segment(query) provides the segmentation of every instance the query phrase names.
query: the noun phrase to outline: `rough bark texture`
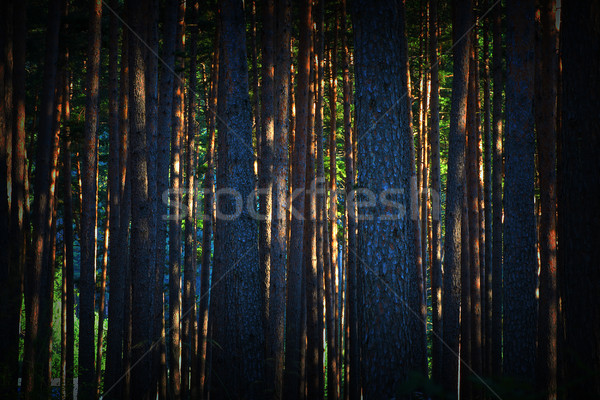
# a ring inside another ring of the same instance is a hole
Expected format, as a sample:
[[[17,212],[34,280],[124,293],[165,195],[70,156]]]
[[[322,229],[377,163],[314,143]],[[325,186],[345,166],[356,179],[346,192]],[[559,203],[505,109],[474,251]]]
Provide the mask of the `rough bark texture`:
[[[213,287],[211,291],[211,314],[213,322],[213,340],[219,345],[212,348],[211,396],[257,399],[262,397],[264,349],[264,341],[262,325],[258,248],[258,229],[245,204],[254,187],[251,111],[248,90],[248,74],[246,52],[244,11],[241,3],[233,0],[223,0],[218,3],[220,8],[221,40],[219,100],[217,189],[229,188],[217,198],[217,217],[215,235],[215,251],[213,273]],[[238,218],[232,218],[239,208],[243,208]],[[235,190],[239,195],[233,195],[231,189]],[[255,204],[251,196],[250,205]]]
[[[463,215],[462,211],[465,182],[465,154],[467,91],[468,81],[470,36],[463,38],[471,24],[471,1],[453,4],[453,69],[452,100],[450,120],[447,187],[445,215],[444,269],[442,305],[443,303],[443,341],[447,344],[443,352],[444,389],[449,393],[457,393],[459,362],[457,358],[459,351],[459,335],[460,331],[459,318],[461,291],[461,223]]]
[[[501,374],[502,368],[502,315],[503,293],[502,289],[503,279],[503,202],[502,181],[504,173],[503,160],[503,100],[504,82],[502,36],[502,6],[498,4],[492,14],[493,22],[493,64],[492,68],[493,74],[493,123],[492,130],[493,154],[492,161],[493,165],[492,178],[492,292],[492,375],[497,376]]]
[[[534,380],[535,366],[537,305],[535,296],[537,263],[535,250],[536,236],[533,201],[534,195],[534,162],[535,144],[533,126],[534,49],[534,0],[507,2],[507,67],[506,105],[507,117],[506,150],[506,166],[504,186],[505,211],[504,250],[505,263],[504,296],[504,371],[507,376],[530,383]]]
[[[291,183],[292,193],[288,272],[287,277],[286,330],[284,389],[284,397],[291,400],[299,398],[301,388],[301,366],[300,357],[303,320],[301,314],[302,307],[303,255],[303,238],[305,210],[304,199],[306,164],[307,129],[309,110],[309,92],[311,24],[311,9],[309,0],[305,0],[301,2],[300,21],[301,30],[298,55],[298,83],[295,95],[296,114],[295,119],[295,132],[292,151],[292,172]]]
[[[598,32],[598,22],[600,11],[596,3],[577,4],[565,3],[562,8],[561,44],[562,66],[562,91],[560,99],[562,110],[559,134],[558,201],[558,224],[560,243],[558,264],[565,322],[564,383],[567,388],[567,398],[600,397],[600,380],[597,375],[600,368],[600,342],[597,337],[600,330],[600,299],[597,294],[597,283],[600,279],[597,260],[600,256],[600,232],[597,228],[600,223],[600,209],[597,205],[600,182],[596,174],[600,167],[597,153],[600,143],[598,132],[600,128],[600,115],[597,111],[600,106],[597,94],[600,89],[600,81],[597,72],[600,68],[600,42]]]
[[[433,331],[432,342],[432,380],[440,384],[443,376],[442,363],[443,348],[442,343],[443,328],[442,315],[442,276],[441,253],[441,206],[440,202],[441,190],[440,163],[439,102],[439,73],[437,53],[438,49],[437,14],[438,0],[430,0],[429,29],[430,29],[429,62],[431,66],[431,79],[430,100],[431,114],[429,139],[431,148],[431,199],[432,237],[431,244],[432,252],[430,272],[431,276],[432,326]]]
[[[541,217],[539,227],[540,271],[539,282],[538,329],[536,371],[536,388],[538,392],[544,393],[547,400],[556,399],[557,389],[557,340],[558,308],[556,252],[557,248],[556,223],[556,153],[557,79],[558,66],[556,20],[556,2],[552,0],[542,1],[540,7],[540,19],[536,39],[536,59],[535,84],[535,120],[537,135],[538,165],[541,208]]]
[[[356,64],[356,104],[360,142],[358,148],[358,188],[369,189],[383,200],[370,207],[359,207],[358,259],[361,269],[363,291],[361,343],[363,350],[363,394],[366,399],[398,396],[398,391],[411,369],[419,369],[424,349],[420,340],[421,323],[417,317],[419,304],[415,266],[416,250],[413,246],[415,231],[413,225],[418,222],[411,219],[410,178],[414,173],[414,160],[411,153],[412,139],[408,101],[398,101],[408,88],[406,56],[400,53],[407,50],[403,4],[389,4],[382,1],[374,3],[355,1],[352,10]],[[349,395],[358,397],[361,393],[353,393],[352,382]],[[361,194],[358,200],[365,201]]]
[[[141,399],[149,399],[154,392],[147,379],[151,376],[151,358],[146,355],[150,348],[152,327],[151,304],[153,289],[153,277],[154,254],[147,250],[153,248],[151,229],[153,228],[152,203],[150,196],[149,170],[150,142],[152,138],[148,136],[147,122],[145,72],[146,65],[142,48],[143,44],[138,38],[131,38],[129,46],[130,92],[130,116],[131,192],[131,235],[129,257],[131,273],[131,342],[131,363],[136,365],[131,371],[131,393]],[[144,7],[137,7],[132,2],[128,4],[132,27],[135,31],[143,27]],[[151,6],[149,2],[146,7]]]
[[[272,358],[272,375],[265,375],[266,381],[272,380],[273,390],[272,399],[283,399],[284,350],[286,294],[285,289],[285,281],[287,261],[287,213],[286,208],[287,198],[288,158],[288,141],[290,129],[290,110],[289,106],[290,86],[290,72],[291,58],[290,47],[291,25],[291,2],[288,0],[276,2],[276,24],[274,93],[275,99],[275,126],[273,148],[273,199],[271,233],[271,267],[269,297],[269,331],[267,357],[267,363]]]

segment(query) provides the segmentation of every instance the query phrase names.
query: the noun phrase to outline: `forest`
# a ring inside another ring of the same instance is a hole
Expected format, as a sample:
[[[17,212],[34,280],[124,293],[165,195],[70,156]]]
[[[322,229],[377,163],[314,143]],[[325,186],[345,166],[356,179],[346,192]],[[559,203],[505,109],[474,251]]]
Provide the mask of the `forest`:
[[[168,400],[209,399],[335,400],[424,399],[527,400],[600,399],[600,90],[600,1],[500,0],[2,0],[0,14],[0,399],[151,399]]]

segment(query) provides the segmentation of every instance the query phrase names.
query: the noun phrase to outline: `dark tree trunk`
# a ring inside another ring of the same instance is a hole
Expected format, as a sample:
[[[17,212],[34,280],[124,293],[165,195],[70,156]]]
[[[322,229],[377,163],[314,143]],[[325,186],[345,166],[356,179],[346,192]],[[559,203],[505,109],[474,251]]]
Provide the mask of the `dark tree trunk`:
[[[536,57],[541,56],[536,60],[535,83],[535,122],[537,134],[538,163],[541,211],[539,230],[540,261],[541,265],[539,280],[538,336],[537,341],[536,388],[539,393],[545,393],[545,398],[549,400],[557,398],[557,337],[558,309],[556,252],[557,248],[556,225],[556,152],[557,78],[558,68],[556,18],[556,0],[548,0],[540,3],[541,37],[536,36]]]
[[[600,397],[600,380],[597,375],[600,368],[600,345],[597,334],[600,330],[600,299],[597,294],[597,283],[600,279],[597,261],[600,257],[600,232],[597,228],[600,223],[600,209],[597,204],[600,181],[596,178],[600,166],[597,151],[600,145],[598,133],[600,128],[599,99],[596,94],[600,89],[600,81],[596,72],[600,67],[600,42],[597,28],[599,15],[598,3],[575,4],[566,2],[562,9],[561,45],[562,65],[562,84],[560,102],[562,109],[558,143],[559,153],[558,176],[558,235],[561,241],[558,260],[565,324],[565,341],[564,362],[566,398]]]
[[[352,9],[356,63],[356,101],[359,139],[358,174],[358,186],[384,197],[385,201],[372,207],[361,207],[358,240],[358,261],[361,266],[361,283],[364,295],[361,301],[363,327],[361,331],[364,380],[363,394],[366,399],[386,397],[396,397],[410,370],[420,370],[423,351],[421,337],[422,325],[414,310],[419,310],[420,300],[417,288],[415,236],[414,224],[419,222],[410,218],[413,211],[409,192],[411,177],[414,173],[414,159],[408,99],[401,97],[408,91],[407,48],[403,4],[388,4],[382,1],[372,4],[366,1],[355,1]],[[360,398],[360,386],[351,380],[349,388],[351,398]],[[406,205],[407,215],[403,215],[399,204]],[[349,274],[349,289],[356,277]],[[382,143],[396,143],[391,146],[382,146]],[[351,362],[351,373],[357,366]],[[351,211],[349,221],[356,216]],[[356,256],[350,249],[349,257]],[[350,289],[347,294],[350,298],[353,294]],[[395,208],[392,212],[386,204]],[[350,345],[352,353],[352,331]]]
[[[505,213],[504,250],[505,264],[504,285],[504,371],[507,376],[533,384],[535,371],[536,331],[537,306],[535,297],[537,264],[535,251],[536,239],[533,202],[534,194],[534,161],[535,145],[533,125],[534,51],[534,0],[508,2],[506,9],[507,13],[507,80],[506,95],[507,125],[506,148],[506,168],[504,184]]]
[[[207,387],[208,351],[207,342],[209,331],[209,321],[208,317],[209,305],[209,286],[211,274],[210,262],[212,253],[211,248],[215,209],[214,204],[215,145],[215,134],[217,110],[217,101],[219,70],[220,28],[218,27],[215,35],[211,75],[211,82],[209,98],[206,111],[207,117],[207,131],[206,158],[207,168],[204,180],[203,217],[202,248],[202,259],[200,283],[199,322],[198,356],[199,372],[198,394],[200,398],[205,398]]]
[[[271,328],[277,328],[270,324],[270,290],[271,268],[271,229],[273,198],[273,156],[274,144],[275,112],[274,70],[275,66],[275,2],[271,0],[263,1],[262,16],[262,74],[261,97],[261,114],[262,129],[260,129],[260,141],[261,145],[259,154],[260,166],[258,187],[259,211],[261,218],[259,226],[259,249],[260,275],[262,299],[263,325],[265,332],[265,381],[267,385],[264,389],[269,393],[274,392],[276,379],[274,365],[274,354],[272,343],[277,341],[276,331],[272,333]]]
[[[431,277],[432,325],[433,332],[432,341],[432,378],[434,382],[441,383],[443,375],[442,364],[442,355],[443,351],[442,340],[443,331],[442,310],[442,277],[441,254],[441,205],[440,201],[441,191],[440,162],[439,102],[439,74],[437,53],[438,43],[437,0],[430,0],[430,17],[429,27],[430,31],[429,60],[431,67],[431,73],[430,106],[431,110],[430,133],[429,137],[431,149],[431,180],[432,184],[431,197],[432,238],[431,243],[432,252],[430,273]]]
[[[211,395],[221,399],[228,393],[231,397],[253,399],[262,398],[264,346],[261,312],[261,297],[258,252],[258,232],[256,224],[251,218],[250,212],[241,201],[246,201],[253,191],[255,182],[253,171],[251,108],[249,101],[244,12],[242,3],[231,0],[219,1],[220,13],[221,39],[219,101],[218,146],[217,189],[231,188],[241,195],[241,200],[232,195],[231,191],[222,193],[217,199],[217,217],[215,235],[214,277],[211,295],[211,314],[213,322],[213,340],[220,345],[212,348],[212,370]],[[241,206],[241,214],[236,211]],[[237,218],[231,218],[235,214],[239,214]]]
[[[444,328],[443,333],[443,340],[447,345],[443,351],[444,389],[449,393],[457,393],[458,385],[458,372],[459,362],[456,356],[459,352],[459,311],[461,303],[461,227],[465,179],[466,114],[467,105],[469,62],[470,36],[466,35],[471,23],[471,1],[454,4],[452,12],[453,16],[453,75],[448,158],[448,167],[445,224],[443,294],[442,303]],[[461,40],[463,35],[468,36]]]
[[[502,288],[503,282],[503,201],[502,182],[504,173],[503,156],[503,99],[504,81],[502,35],[502,21],[503,9],[499,3],[492,14],[493,24],[493,58],[492,62],[493,82],[493,97],[492,156],[493,169],[492,176],[492,297],[492,376],[499,376],[502,371],[502,336],[503,292]]]
[[[475,31],[471,31],[471,46],[469,64],[468,98],[467,107],[467,195],[469,239],[468,243],[469,249],[470,297],[471,307],[470,311],[471,333],[471,352],[469,365],[476,376],[481,374],[481,299],[480,262],[479,201],[479,164],[478,160],[479,128],[477,121],[478,84],[477,76],[478,72],[477,63],[477,37]],[[477,388],[473,387],[473,397],[478,398]]]
[[[294,137],[291,162],[292,168],[291,186],[292,192],[291,216],[288,271],[287,273],[286,344],[284,384],[284,398],[292,400],[297,399],[304,390],[300,379],[301,371],[302,323],[303,251],[303,238],[305,210],[304,193],[306,182],[306,162],[309,109],[310,61],[311,24],[312,18],[310,2],[305,0],[301,2],[300,15],[300,30],[298,57],[298,81],[295,97],[295,103],[296,109]]]
[[[108,250],[110,235],[110,216],[113,212],[110,206],[110,190],[108,190],[108,199],[106,208],[107,214],[105,222],[104,233],[102,262],[100,276],[100,289],[98,309],[97,341],[96,344],[96,359],[99,360],[96,364],[95,374],[96,398],[99,398],[101,394],[100,390],[102,381],[102,355],[104,343],[104,324],[105,318],[106,286],[108,255]]]
[[[169,320],[170,342],[169,348],[170,396],[176,400],[180,399],[181,391],[181,374],[179,364],[181,354],[180,341],[181,297],[181,197],[181,144],[184,126],[184,82],[180,79],[176,79],[174,85],[172,115],[171,150],[171,185],[169,225]],[[178,55],[175,65],[181,71],[184,67],[184,60],[181,54],[184,50],[185,36],[185,2],[179,2],[177,20],[177,32],[175,50]]]
[[[110,250],[110,261],[109,265],[110,287],[106,364],[104,386],[104,395],[111,399],[120,398],[122,393],[121,376],[124,371],[122,361],[125,355],[123,350],[124,338],[125,311],[126,282],[126,277],[128,269],[128,240],[130,208],[128,202],[129,192],[128,175],[128,140],[129,124],[128,120],[129,82],[128,49],[129,35],[124,29],[122,39],[121,62],[118,113],[118,157],[119,161],[117,174],[118,180],[117,194],[119,203],[118,212],[119,224],[113,236],[114,252]]]
[[[136,367],[131,370],[131,383],[130,392],[138,398],[149,399],[154,393],[153,388],[147,383],[151,375],[151,359],[146,353],[150,350],[152,326],[151,303],[154,278],[152,272],[154,263],[152,235],[152,206],[150,194],[149,170],[150,142],[146,106],[146,65],[143,52],[143,42],[133,37],[129,44],[130,96],[130,127],[131,137],[130,141],[131,193],[131,234],[129,258],[131,282],[131,362]],[[138,31],[144,27],[144,19],[143,8],[139,8],[130,1],[128,8],[133,30]],[[146,3],[145,7],[150,7],[151,3]]]
[[[90,10],[88,52],[86,85],[88,89],[86,99],[85,137],[82,152],[82,204],[81,227],[81,258],[80,299],[79,361],[79,394],[84,398],[93,398],[95,394],[95,348],[94,344],[95,306],[96,241],[95,237],[97,200],[97,141],[100,55],[101,35],[101,23],[102,1],[94,1]]]
[[[173,104],[173,90],[175,77],[173,72],[175,65],[175,46],[177,31],[178,0],[170,0],[166,3],[164,19],[162,58],[159,93],[158,118],[157,156],[156,164],[157,188],[157,196],[163,196],[169,188],[170,145]],[[161,217],[168,214],[168,205],[163,201],[158,201],[157,216],[161,216],[157,219],[156,248],[156,261],[157,275],[163,276],[166,268],[166,244],[168,223]],[[161,399],[167,398],[167,374],[166,337],[161,333],[160,341],[153,365],[154,373],[158,373],[159,395]],[[163,304],[158,310],[155,306],[155,320],[154,329],[157,329],[158,321],[162,332],[164,328],[164,293],[161,297]]]
[[[61,1],[51,1],[48,13],[48,25],[44,63],[43,83],[39,111],[39,130],[37,138],[36,170],[34,187],[35,191],[32,221],[32,245],[29,257],[26,284],[26,332],[23,362],[23,383],[21,387],[26,399],[36,396],[43,397],[48,395],[50,387],[44,374],[44,364],[48,362],[48,343],[50,339],[42,316],[47,306],[48,299],[43,289],[43,283],[48,281],[49,267],[46,257],[49,253],[49,232],[52,220],[51,179],[51,167],[53,151],[53,134],[55,94],[57,66]]]
[[[272,359],[271,376],[268,371],[265,377],[266,382],[272,382],[272,399],[283,399],[284,346],[285,328],[285,311],[286,303],[285,278],[287,263],[287,211],[285,207],[287,203],[288,153],[288,140],[290,129],[290,110],[289,106],[291,53],[290,48],[291,24],[291,2],[287,0],[276,3],[276,15],[275,64],[273,93],[275,100],[274,106],[275,126],[273,137],[273,180],[271,238],[271,266],[269,296],[269,335],[267,339],[267,361]]]

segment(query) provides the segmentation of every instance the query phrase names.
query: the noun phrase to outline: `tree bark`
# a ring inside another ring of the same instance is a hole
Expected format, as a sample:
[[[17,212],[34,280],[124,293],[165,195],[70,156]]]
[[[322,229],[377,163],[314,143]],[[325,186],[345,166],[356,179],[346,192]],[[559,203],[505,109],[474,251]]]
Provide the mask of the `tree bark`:
[[[440,202],[441,190],[440,163],[439,101],[439,73],[437,53],[438,43],[437,26],[438,28],[437,16],[438,0],[430,0],[429,30],[430,28],[429,62],[431,66],[431,78],[430,101],[431,114],[429,139],[431,148],[431,180],[432,184],[431,193],[432,238],[431,243],[432,252],[430,272],[431,276],[432,326],[433,333],[432,340],[432,378],[434,382],[441,383],[443,375],[442,364],[443,347],[442,342],[443,329],[442,312],[442,277],[441,254],[441,206]]]
[[[252,195],[255,182],[253,167],[251,109],[248,88],[248,74],[246,52],[244,11],[242,3],[231,0],[219,1],[220,12],[221,40],[219,95],[218,147],[217,188],[233,189],[238,193],[237,198],[228,191],[223,192],[217,198],[213,287],[211,291],[211,315],[213,319],[213,340],[220,345],[212,348],[212,366],[211,397],[222,398],[228,393],[231,397],[253,399],[262,398],[264,350],[264,332],[262,326],[257,224],[251,219],[250,212],[243,202],[254,204]],[[241,213],[236,212],[241,205]],[[234,219],[234,213],[240,215]]]
[[[303,0],[301,4],[300,19],[301,32],[299,37],[297,89],[295,95],[295,105],[296,109],[294,137],[291,162],[292,166],[291,188],[292,192],[289,257],[287,280],[286,331],[284,389],[284,398],[292,400],[297,399],[304,390],[300,380],[301,370],[301,363],[300,359],[302,343],[302,307],[303,253],[309,249],[303,249],[303,238],[305,211],[304,192],[306,188],[307,148],[309,105],[310,49],[312,18],[310,3],[308,0]]]
[[[561,30],[562,83],[560,99],[561,114],[558,144],[559,151],[558,176],[558,236],[560,240],[558,265],[565,322],[564,363],[566,398],[600,397],[600,381],[597,374],[600,369],[600,345],[595,334],[600,328],[600,308],[596,288],[600,278],[598,267],[600,235],[597,227],[600,222],[600,210],[597,206],[597,195],[600,189],[596,173],[600,166],[596,151],[600,145],[598,134],[600,119],[596,111],[600,105],[598,97],[592,94],[600,91],[600,80],[595,73],[600,67],[600,42],[597,29],[599,10],[595,3],[580,4],[566,3],[561,8],[562,25]]]
[[[492,161],[493,165],[492,178],[492,303],[492,376],[499,376],[502,371],[502,349],[503,325],[502,316],[503,292],[502,288],[503,284],[503,200],[502,183],[504,172],[503,149],[503,99],[504,81],[502,35],[502,21],[503,9],[499,3],[492,14],[493,24],[493,58],[492,62],[493,78],[493,111],[492,132],[493,152]]]
[[[533,125],[534,49],[534,1],[516,1],[507,3],[507,80],[506,95],[507,125],[506,148],[506,167],[504,183],[505,214],[504,247],[505,266],[504,295],[504,374],[515,379],[533,384],[535,372],[536,330],[536,276],[537,266],[535,248],[536,238],[533,203],[534,193],[534,159],[535,145]]]
[[[552,0],[541,2],[540,9],[541,36],[536,35],[535,105],[535,122],[537,134],[538,165],[541,209],[541,216],[539,228],[540,262],[538,324],[536,378],[536,387],[539,393],[545,393],[544,397],[549,400],[557,398],[557,338],[558,308],[556,252],[557,248],[556,225],[556,148],[557,86],[558,70],[556,16],[556,2]]]
[[[183,136],[184,122],[184,82],[177,78],[174,84],[171,141],[171,183],[169,235],[169,325],[170,335],[169,358],[170,382],[170,396],[177,400],[181,395],[181,374],[179,364],[181,354],[180,341],[181,297],[181,195],[181,141]],[[182,71],[184,67],[184,60],[181,54],[184,50],[185,36],[185,2],[179,2],[177,20],[177,32],[175,48],[175,52],[179,54],[175,62],[176,67]]]
[[[444,389],[449,393],[457,393],[459,362],[456,355],[459,354],[459,336],[460,330],[459,315],[461,292],[461,226],[465,179],[466,110],[467,104],[470,38],[467,32],[472,21],[471,14],[471,0],[453,5],[453,69],[452,100],[450,120],[447,187],[445,223],[443,295],[442,299],[443,319],[443,340],[447,345],[443,350]],[[466,33],[468,36],[460,40]]]

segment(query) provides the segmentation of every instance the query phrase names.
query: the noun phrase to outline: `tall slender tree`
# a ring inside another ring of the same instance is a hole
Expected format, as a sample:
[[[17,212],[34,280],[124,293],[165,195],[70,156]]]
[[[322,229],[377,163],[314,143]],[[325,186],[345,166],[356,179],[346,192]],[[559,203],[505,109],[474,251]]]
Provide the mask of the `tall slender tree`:
[[[503,293],[502,289],[503,281],[503,197],[502,184],[504,172],[503,147],[503,99],[504,83],[503,60],[502,31],[502,21],[503,9],[499,3],[492,12],[493,25],[492,29],[493,33],[493,58],[492,62],[493,82],[493,117],[492,133],[493,151],[492,161],[493,165],[492,178],[492,272],[492,374],[496,376],[500,375],[502,370],[502,331]]]
[[[452,102],[450,120],[447,187],[445,214],[444,267],[442,307],[444,324],[443,339],[447,345],[443,353],[444,387],[448,392],[457,393],[459,362],[457,358],[459,350],[459,334],[460,330],[459,317],[461,290],[460,278],[461,274],[461,226],[465,179],[466,110],[467,105],[470,37],[467,33],[471,23],[471,1],[453,4],[452,13],[453,59]]]
[[[439,112],[439,70],[437,53],[438,49],[438,33],[437,0],[430,0],[429,27],[430,31],[429,36],[430,41],[429,48],[429,62],[431,66],[431,73],[430,106],[431,110],[430,131],[429,137],[431,150],[431,178],[432,238],[431,242],[432,252],[430,272],[432,307],[432,327],[433,331],[432,342],[432,377],[435,382],[440,382],[442,378],[442,355],[443,351],[442,340],[443,331],[442,314],[442,278],[441,255],[441,207],[440,200],[441,190]]]
[[[310,50],[312,19],[311,8],[309,0],[303,0],[300,6],[300,28],[298,58],[298,70],[297,87],[295,95],[295,105],[296,109],[294,137],[291,162],[292,168],[291,184],[292,194],[288,268],[287,276],[286,330],[284,392],[284,398],[295,399],[304,391],[301,387],[300,375],[301,367],[300,357],[303,320],[301,316],[302,303],[303,259],[303,237],[305,213],[304,193],[306,184],[306,153],[308,130],[309,100]]]
[[[600,381],[598,377],[600,348],[597,336],[589,333],[600,331],[600,312],[599,299],[595,289],[600,278],[597,263],[599,253],[600,231],[596,228],[600,222],[600,209],[596,206],[600,183],[594,173],[600,168],[599,159],[595,154],[600,144],[597,132],[600,125],[600,116],[596,111],[600,105],[598,97],[594,95],[600,88],[600,81],[596,72],[600,66],[600,41],[597,26],[600,9],[593,3],[580,4],[564,3],[561,9],[561,44],[562,76],[560,100],[561,107],[560,126],[558,140],[558,235],[560,242],[558,253],[558,261],[565,330],[564,371],[567,398],[600,397]]]
[[[541,37],[536,35],[535,104],[535,121],[537,136],[538,166],[541,209],[541,216],[539,228],[540,267],[539,285],[538,326],[536,372],[536,389],[546,394],[544,398],[551,399],[557,398],[557,337],[558,307],[556,249],[556,140],[558,61],[557,50],[556,4],[554,0],[541,2],[539,10]]]
[[[504,185],[505,220],[504,238],[505,276],[504,283],[504,373],[508,376],[533,384],[535,370],[536,328],[536,274],[537,266],[535,248],[536,238],[533,203],[534,193],[534,162],[535,144],[533,128],[534,48],[534,1],[516,1],[507,3],[507,69],[506,104],[507,116],[506,149],[506,167]]]
[[[253,399],[262,397],[261,382],[263,378],[264,333],[262,327],[258,247],[258,231],[255,222],[251,219],[250,212],[242,203],[251,195],[254,187],[251,111],[248,89],[248,74],[246,52],[244,11],[242,3],[231,0],[223,0],[219,2],[220,13],[221,39],[219,99],[218,146],[217,189],[227,188],[217,199],[217,215],[215,235],[215,249],[213,273],[215,284],[211,291],[211,315],[213,319],[213,340],[220,345],[212,348],[211,396],[220,397],[228,396]],[[242,199],[232,194],[231,188],[237,192]],[[231,218],[235,214],[239,214],[238,218]],[[241,213],[236,212],[241,205]]]

